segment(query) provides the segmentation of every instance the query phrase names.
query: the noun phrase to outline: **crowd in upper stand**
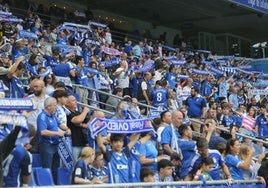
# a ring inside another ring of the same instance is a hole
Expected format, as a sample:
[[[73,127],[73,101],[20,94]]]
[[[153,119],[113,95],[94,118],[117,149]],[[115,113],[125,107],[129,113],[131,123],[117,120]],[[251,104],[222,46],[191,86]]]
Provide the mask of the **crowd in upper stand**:
[[[51,168],[55,184],[57,179],[57,168],[62,166],[58,152],[59,137],[69,136],[72,152],[75,161],[71,180],[73,184],[103,183],[150,182],[167,182],[189,180],[246,180],[259,179],[264,183],[267,178],[267,145],[262,142],[251,140],[255,138],[266,140],[268,135],[267,99],[265,74],[249,70],[247,63],[248,59],[231,56],[213,56],[210,51],[188,49],[178,43],[175,48],[167,46],[163,40],[153,41],[144,37],[137,43],[125,37],[121,43],[114,42],[109,28],[104,24],[92,21],[87,25],[72,24],[68,23],[45,27],[38,14],[29,11],[23,22],[9,14],[7,6],[2,6],[0,32],[0,58],[1,96],[8,98],[31,98],[35,107],[35,111],[23,111],[36,135],[30,135],[32,148],[27,144],[16,146],[9,156],[21,156],[19,162],[9,157],[4,162],[4,186],[15,186],[28,184],[31,173],[30,163],[30,154],[26,150],[40,154],[43,168]],[[150,117],[158,137],[150,132],[129,135],[111,134],[104,130],[95,137],[91,137],[88,128],[88,123],[94,118],[105,118],[105,114],[100,110],[92,110],[78,105],[76,101],[113,112],[111,119],[135,119]],[[92,88],[121,97],[121,99],[86,89],[85,87]],[[12,168],[21,168],[21,172],[17,171],[16,178],[11,173]],[[136,103],[138,102],[155,107],[154,111]],[[21,182],[17,182],[18,175],[22,177]],[[74,83],[84,87],[73,87]]]

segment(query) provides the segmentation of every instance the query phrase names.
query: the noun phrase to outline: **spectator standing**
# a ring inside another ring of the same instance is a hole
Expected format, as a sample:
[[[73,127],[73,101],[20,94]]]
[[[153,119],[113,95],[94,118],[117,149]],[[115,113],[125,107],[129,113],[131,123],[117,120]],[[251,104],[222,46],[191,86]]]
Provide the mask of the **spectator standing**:
[[[181,125],[183,121],[183,114],[181,111],[177,110],[172,113],[172,123],[166,127],[164,129],[161,134],[161,144],[163,148],[165,154],[171,156],[171,154],[175,152],[181,155],[181,151],[178,145],[178,140],[180,137],[180,136],[177,130],[180,125],[181,127]]]
[[[260,110],[260,115],[257,116],[256,121],[256,127],[255,127],[257,134],[258,132],[258,137],[263,138],[267,138],[268,136],[268,121],[266,105],[262,104],[264,105],[261,105]]]
[[[105,157],[106,160],[109,164],[109,175],[110,173],[109,182],[112,183],[127,183],[129,182],[128,171],[129,171],[128,164],[128,159],[129,153],[130,151],[137,141],[139,137],[139,134],[135,134],[130,136],[130,141],[126,147],[127,148],[123,148],[124,138],[124,136],[120,134],[111,134],[110,141],[110,143],[112,150],[107,150],[106,146],[105,146],[101,136],[97,136],[97,143]]]
[[[72,146],[74,159],[77,160],[81,151],[83,147],[85,147],[88,142],[87,137],[88,136],[87,131],[87,124],[89,120],[88,114],[89,110],[86,106],[85,106],[81,112],[77,110],[78,108],[76,99],[73,95],[69,95],[67,100],[66,107],[69,111],[71,113],[67,113],[67,126],[71,129],[72,135],[71,134],[72,142]]]
[[[39,143],[39,150],[41,158],[43,168],[48,168],[52,171],[54,182],[56,182],[57,178],[57,170],[59,166],[60,168],[60,158],[58,152],[58,148],[59,138],[64,136],[64,132],[65,130],[67,134],[71,134],[67,127],[61,124],[60,123],[57,119],[55,115],[57,104],[57,103],[56,99],[52,97],[48,97],[44,102],[44,110],[38,115],[37,122],[37,135]],[[63,131],[62,131],[58,129],[61,128]]]
[[[128,64],[126,60],[127,60],[127,54],[125,53],[123,53],[121,57],[121,60],[120,67],[113,73],[116,78],[117,76],[118,82],[118,87],[122,88],[123,90],[123,95],[130,95],[129,84],[128,66]]]
[[[151,105],[151,102],[149,96],[150,98],[151,89],[151,85],[150,87],[149,81],[151,80],[152,76],[150,72],[145,72],[144,75],[144,79],[141,81],[140,82],[138,88],[138,98],[137,98],[139,102],[149,105]]]

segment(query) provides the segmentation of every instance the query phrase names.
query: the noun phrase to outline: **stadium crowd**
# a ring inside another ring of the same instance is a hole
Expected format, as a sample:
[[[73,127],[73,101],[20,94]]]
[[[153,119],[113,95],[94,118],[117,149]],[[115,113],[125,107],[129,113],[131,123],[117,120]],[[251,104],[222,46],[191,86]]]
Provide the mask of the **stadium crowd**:
[[[102,23],[91,21],[86,25],[67,22],[54,26],[44,27],[41,19],[33,12],[28,12],[28,17],[22,20],[12,15],[6,6],[1,6],[0,17],[0,55],[1,98],[31,99],[34,105],[34,111],[17,111],[27,117],[30,133],[30,142],[17,144],[11,152],[3,157],[3,186],[8,187],[25,186],[29,184],[32,173],[32,153],[40,154],[42,167],[51,169],[54,182],[57,183],[57,170],[64,165],[58,151],[60,139],[66,138],[74,162],[71,174],[71,184],[89,184],[143,182],[201,181],[226,179],[231,180],[251,180],[258,179],[264,183],[268,180],[267,145],[263,143],[268,137],[267,97],[265,74],[251,71],[248,65],[248,59],[231,56],[213,56],[210,51],[188,49],[182,46],[178,48],[168,47],[163,40],[154,41],[144,38],[137,42],[132,41],[126,37],[122,42],[114,42],[109,27]],[[105,129],[93,136],[88,128],[95,117],[114,121],[150,118],[155,131],[129,134],[111,133]],[[92,88],[118,96],[115,97],[87,89]],[[82,105],[78,105],[78,101],[84,104],[100,108],[100,110],[94,110]],[[115,114],[108,117],[102,110],[110,111]],[[1,130],[7,129],[11,125],[3,124]],[[154,107],[138,105],[137,102]],[[2,140],[8,139],[1,135]]]

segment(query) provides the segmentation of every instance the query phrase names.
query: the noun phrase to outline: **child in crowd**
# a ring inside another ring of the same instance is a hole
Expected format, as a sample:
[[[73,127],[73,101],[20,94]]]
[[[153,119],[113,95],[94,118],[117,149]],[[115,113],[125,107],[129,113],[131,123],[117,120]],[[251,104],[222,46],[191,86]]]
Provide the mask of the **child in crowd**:
[[[129,171],[128,162],[129,153],[130,151],[137,141],[139,137],[139,134],[134,134],[130,135],[130,141],[127,146],[127,147],[123,148],[125,135],[121,134],[111,134],[110,140],[111,150],[107,150],[106,146],[104,145],[104,141],[102,137],[99,135],[97,137],[97,143],[101,150],[104,155],[105,159],[108,163],[109,173],[110,173],[109,180],[110,183],[127,183],[129,182],[128,171]]]
[[[206,158],[203,158],[201,163],[200,163],[199,167],[194,176],[194,177],[193,181],[197,181],[212,180],[212,178],[210,174],[209,175],[209,171],[213,168],[214,164],[213,159],[209,157],[204,157]]]

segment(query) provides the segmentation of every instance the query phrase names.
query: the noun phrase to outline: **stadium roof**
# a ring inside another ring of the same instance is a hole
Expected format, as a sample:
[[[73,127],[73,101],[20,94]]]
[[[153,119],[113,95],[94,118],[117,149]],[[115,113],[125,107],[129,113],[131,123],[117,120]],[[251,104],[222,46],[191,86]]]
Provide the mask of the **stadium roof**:
[[[143,20],[151,23],[156,26],[160,25],[172,28],[180,29],[183,33],[184,36],[190,36],[202,31],[214,33],[229,33],[252,39],[254,41],[267,41],[268,25],[268,15],[244,7],[226,0],[150,0],[91,0],[87,3],[93,10],[95,9],[108,11],[116,14]]]

